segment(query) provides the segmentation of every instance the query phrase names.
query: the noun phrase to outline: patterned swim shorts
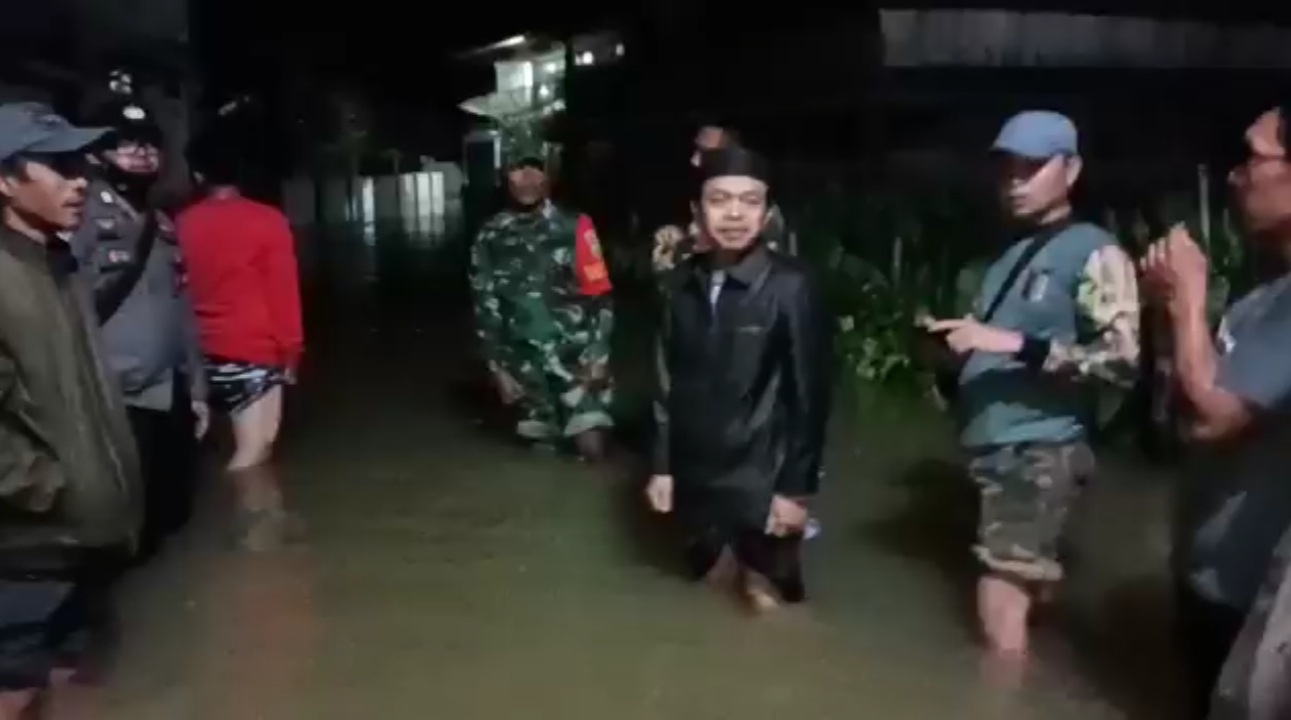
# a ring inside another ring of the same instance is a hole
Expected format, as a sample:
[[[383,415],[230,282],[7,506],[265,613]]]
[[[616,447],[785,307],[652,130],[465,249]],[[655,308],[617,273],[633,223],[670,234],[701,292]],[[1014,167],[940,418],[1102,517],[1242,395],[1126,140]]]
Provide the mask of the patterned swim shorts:
[[[205,370],[209,387],[207,400],[214,410],[231,414],[235,414],[247,408],[274,388],[286,382],[286,374],[283,368],[209,356],[205,360]]]

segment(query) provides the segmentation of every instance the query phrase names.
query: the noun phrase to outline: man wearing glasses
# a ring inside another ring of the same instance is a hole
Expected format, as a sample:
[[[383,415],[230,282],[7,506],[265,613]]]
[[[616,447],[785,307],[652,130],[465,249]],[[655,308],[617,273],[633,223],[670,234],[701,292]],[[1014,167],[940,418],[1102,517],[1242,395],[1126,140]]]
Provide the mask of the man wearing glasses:
[[[1213,688],[1217,696],[1210,717],[1268,719],[1291,717],[1291,696],[1286,687],[1291,665],[1291,598],[1282,580],[1291,557],[1291,543],[1283,539],[1291,522],[1291,277],[1291,169],[1287,155],[1291,142],[1291,116],[1285,108],[1263,113],[1245,133],[1247,158],[1229,175],[1234,201],[1256,252],[1265,254],[1282,269],[1280,275],[1260,285],[1228,309],[1214,340],[1206,319],[1208,260],[1184,228],[1176,228],[1152,247],[1141,263],[1150,297],[1169,322],[1177,385],[1191,413],[1187,427],[1194,453],[1182,491],[1175,554],[1180,626],[1191,667],[1197,717],[1205,717]]]

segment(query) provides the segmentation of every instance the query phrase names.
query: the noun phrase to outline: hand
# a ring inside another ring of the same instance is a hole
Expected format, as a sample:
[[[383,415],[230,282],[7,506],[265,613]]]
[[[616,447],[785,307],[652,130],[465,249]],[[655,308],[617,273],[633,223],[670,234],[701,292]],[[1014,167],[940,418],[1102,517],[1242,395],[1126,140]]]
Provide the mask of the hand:
[[[962,355],[974,351],[993,353],[1010,354],[1018,352],[1023,345],[1023,337],[1019,333],[983,324],[970,316],[959,319],[931,321],[925,328],[931,333],[945,333],[945,343],[957,354]]]
[[[286,384],[292,386],[297,385],[299,380],[297,370],[294,368],[285,368],[283,375],[283,379]]]
[[[1139,265],[1145,276],[1145,288],[1157,302],[1162,302],[1174,314],[1203,311],[1207,301],[1208,260],[1185,226],[1177,225],[1162,239],[1152,244]]]
[[[773,496],[767,521],[766,532],[771,535],[781,537],[802,533],[805,529],[809,518],[809,514],[805,503],[800,500],[791,498],[777,494]]]
[[[524,395],[523,387],[508,373],[500,369],[492,370],[494,382],[498,390],[501,399],[504,404],[509,405],[519,401]]]
[[[208,404],[203,401],[192,401],[191,408],[195,421],[194,433],[196,438],[200,440],[204,438],[208,431],[210,426],[210,410]]]
[[[669,475],[654,475],[649,480],[646,490],[646,496],[651,509],[657,513],[664,514],[671,512],[673,504],[673,478]]]

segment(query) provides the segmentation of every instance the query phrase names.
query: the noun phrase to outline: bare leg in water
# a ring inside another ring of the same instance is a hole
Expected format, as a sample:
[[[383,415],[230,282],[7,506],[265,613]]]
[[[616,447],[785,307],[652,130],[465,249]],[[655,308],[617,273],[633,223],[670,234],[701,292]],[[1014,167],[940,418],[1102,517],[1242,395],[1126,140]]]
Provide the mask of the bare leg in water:
[[[1024,581],[999,573],[989,572],[980,578],[978,585],[978,611],[983,633],[991,651],[1002,659],[1021,660],[1027,656],[1029,638],[1028,623],[1033,601],[1032,593]]]
[[[249,406],[231,416],[235,446],[234,452],[227,465],[227,471],[234,485],[240,511],[245,523],[240,541],[247,550],[261,551],[274,549],[290,538],[296,521],[285,513],[281,484],[273,465],[273,449],[280,429],[282,413],[282,386],[276,386]]]

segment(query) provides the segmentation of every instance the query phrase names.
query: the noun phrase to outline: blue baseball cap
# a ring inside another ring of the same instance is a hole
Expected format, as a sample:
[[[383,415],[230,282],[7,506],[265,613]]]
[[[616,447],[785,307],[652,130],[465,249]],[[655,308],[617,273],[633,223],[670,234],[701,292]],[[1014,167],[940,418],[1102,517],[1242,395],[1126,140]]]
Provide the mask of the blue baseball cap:
[[[73,152],[84,149],[104,136],[110,128],[80,128],[73,125],[46,105],[30,102],[0,104],[0,160],[5,160],[22,153],[59,154]]]
[[[1014,116],[1005,123],[992,145],[992,150],[1010,153],[1022,157],[1039,160],[1061,155],[1074,156],[1079,154],[1077,129],[1072,121],[1060,113],[1049,111],[1025,111]]]

